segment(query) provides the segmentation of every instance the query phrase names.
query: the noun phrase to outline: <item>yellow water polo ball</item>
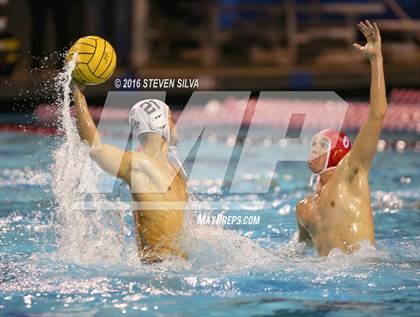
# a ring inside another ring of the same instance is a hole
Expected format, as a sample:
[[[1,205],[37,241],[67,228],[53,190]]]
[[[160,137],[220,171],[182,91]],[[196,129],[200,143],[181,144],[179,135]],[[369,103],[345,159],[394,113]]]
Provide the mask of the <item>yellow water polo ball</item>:
[[[116,65],[116,54],[111,44],[103,38],[96,36],[87,36],[79,39],[73,44],[68,53],[66,59],[67,61],[71,60],[77,51],[77,58],[75,67],[72,73],[72,77],[79,82],[86,85],[95,85],[103,83],[111,76],[115,69]]]

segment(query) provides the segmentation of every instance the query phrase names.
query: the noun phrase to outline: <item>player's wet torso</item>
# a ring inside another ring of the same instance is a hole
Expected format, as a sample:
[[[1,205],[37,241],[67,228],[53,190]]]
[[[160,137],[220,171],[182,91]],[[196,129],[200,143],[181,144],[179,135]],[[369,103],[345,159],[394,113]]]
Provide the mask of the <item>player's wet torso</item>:
[[[316,194],[310,195],[298,203],[297,208],[298,220],[310,235],[319,255],[327,255],[334,248],[338,248],[346,252],[352,252],[356,250],[360,247],[360,242],[366,240],[372,243],[374,242],[374,225],[371,210],[370,191],[368,183],[368,173],[364,171],[357,171],[350,174],[347,165],[347,158],[344,158],[337,167],[330,179],[327,183],[317,190]]]
[[[186,185],[183,177],[166,158],[151,157],[143,153],[133,152],[132,157],[132,167],[129,182],[135,207],[134,215],[139,251],[143,261],[148,261],[153,262],[158,261],[167,256],[172,255],[186,257],[180,246],[180,239],[183,231],[184,213],[183,211],[187,202]]]

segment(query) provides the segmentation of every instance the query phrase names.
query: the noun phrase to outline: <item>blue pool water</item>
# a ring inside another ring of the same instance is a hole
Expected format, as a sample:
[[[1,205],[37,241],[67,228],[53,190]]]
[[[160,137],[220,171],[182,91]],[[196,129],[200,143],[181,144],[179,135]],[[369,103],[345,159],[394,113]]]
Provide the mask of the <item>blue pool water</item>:
[[[66,186],[74,175],[59,172],[69,167],[52,164],[61,157],[57,150],[61,142],[53,137],[42,137],[28,134],[0,133],[0,316],[136,316],[140,315],[200,316],[275,316],[420,316],[420,225],[419,160],[416,151],[385,151],[377,155],[370,175],[376,228],[376,247],[367,245],[353,255],[346,255],[336,252],[320,258],[293,239],[296,230],[294,205],[306,192],[306,184],[309,174],[304,163],[282,163],[274,176],[278,189],[263,197],[266,203],[263,209],[246,211],[251,215],[261,215],[261,222],[257,225],[228,225],[224,227],[196,225],[192,216],[188,215],[187,233],[184,242],[189,250],[189,261],[171,259],[160,264],[144,265],[136,257],[130,212],[125,212],[123,228],[116,221],[115,213],[95,212],[85,215],[78,212],[63,214],[68,196],[73,194]],[[221,140],[202,140],[208,164],[190,183],[190,191],[209,193],[223,180],[214,178],[214,170],[220,167],[220,154],[226,152],[226,144]],[[218,200],[232,201],[237,198],[247,201],[256,200],[254,194],[229,195],[224,193]],[[255,161],[261,166],[271,163],[274,158],[266,155]],[[256,182],[249,182],[249,192],[267,175],[253,175]],[[78,164],[77,155],[60,153],[71,158],[65,165]],[[123,188],[120,195],[123,210],[129,193]],[[95,170],[96,175],[106,183],[106,176]],[[192,195],[192,199],[204,201],[208,198]],[[115,238],[123,231],[123,243]],[[260,151],[259,145],[255,145],[255,154]],[[225,214],[236,213],[225,210]]]

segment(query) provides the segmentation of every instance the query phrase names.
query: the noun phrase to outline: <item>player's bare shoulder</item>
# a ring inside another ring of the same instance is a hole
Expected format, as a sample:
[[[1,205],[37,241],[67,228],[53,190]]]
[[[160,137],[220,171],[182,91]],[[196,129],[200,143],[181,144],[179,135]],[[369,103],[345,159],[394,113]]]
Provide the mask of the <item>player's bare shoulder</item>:
[[[132,151],[130,152],[126,152],[130,159],[130,165],[132,169],[133,170],[142,171],[145,165],[150,164],[148,161],[150,160],[150,158],[142,152],[136,151]]]
[[[296,205],[297,211],[302,210],[306,207],[307,207],[309,203],[310,203],[313,198],[309,197],[311,196],[306,196],[306,197],[300,200]]]
[[[152,158],[143,152],[135,151],[125,152],[126,159],[128,162],[129,168],[130,180],[138,184],[140,181],[144,186],[144,182],[148,183],[150,182],[149,175],[154,171],[158,170],[159,167],[154,164]]]
[[[161,160],[140,151],[134,151],[132,152],[128,152],[126,153],[131,153],[130,158],[131,158],[130,162],[131,168],[133,171],[146,173],[151,172],[157,172],[164,167],[164,165],[161,161]]]
[[[316,197],[313,195],[308,195],[297,203],[296,208],[297,214],[299,218],[303,222],[307,225],[311,224],[312,223],[317,220],[318,216],[317,208],[316,203]]]

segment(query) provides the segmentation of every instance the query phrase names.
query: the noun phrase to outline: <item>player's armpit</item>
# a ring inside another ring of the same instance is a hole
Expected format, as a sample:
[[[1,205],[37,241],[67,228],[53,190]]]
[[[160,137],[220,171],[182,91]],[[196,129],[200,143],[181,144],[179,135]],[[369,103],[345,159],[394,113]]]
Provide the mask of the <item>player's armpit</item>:
[[[301,242],[312,242],[312,239],[310,235],[306,229],[300,224],[298,219],[297,218],[298,232],[298,241]]]

